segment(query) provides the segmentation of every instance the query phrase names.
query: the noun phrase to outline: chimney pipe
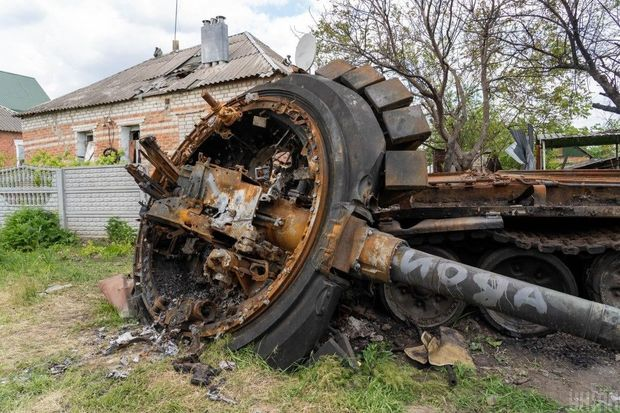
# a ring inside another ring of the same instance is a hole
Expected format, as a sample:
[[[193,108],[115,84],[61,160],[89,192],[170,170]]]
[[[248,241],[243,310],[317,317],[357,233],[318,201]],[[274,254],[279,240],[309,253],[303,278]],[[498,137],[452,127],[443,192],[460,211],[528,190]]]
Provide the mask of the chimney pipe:
[[[172,51],[174,52],[178,52],[179,50],[179,40],[175,39],[172,42]]]
[[[203,25],[201,29],[201,59],[202,63],[216,64],[229,61],[228,27],[223,16],[218,16],[203,21]]]

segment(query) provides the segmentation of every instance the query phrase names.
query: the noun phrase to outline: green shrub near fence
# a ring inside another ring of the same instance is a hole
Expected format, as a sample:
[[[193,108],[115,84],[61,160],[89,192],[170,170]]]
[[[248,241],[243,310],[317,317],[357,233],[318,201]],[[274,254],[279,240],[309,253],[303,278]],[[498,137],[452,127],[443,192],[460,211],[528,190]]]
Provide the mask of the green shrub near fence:
[[[31,251],[40,248],[45,248],[53,245],[62,244],[71,244],[76,242],[77,238],[72,232],[64,229],[60,226],[58,215],[56,213],[39,208],[25,208],[19,210],[8,216],[3,227],[0,230],[0,244],[5,248],[27,251]]]
[[[108,221],[105,227],[108,238],[112,243],[133,244],[135,241],[137,234],[136,230],[131,227],[127,222],[120,219],[121,218],[113,217],[108,220]]]

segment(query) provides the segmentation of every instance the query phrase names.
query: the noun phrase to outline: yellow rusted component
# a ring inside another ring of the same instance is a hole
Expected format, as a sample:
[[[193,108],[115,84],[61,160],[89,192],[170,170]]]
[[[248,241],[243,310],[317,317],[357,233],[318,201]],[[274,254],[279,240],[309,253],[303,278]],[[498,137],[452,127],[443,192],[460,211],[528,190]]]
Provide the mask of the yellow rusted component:
[[[275,219],[277,221],[265,226],[265,231],[266,239],[275,245],[288,251],[292,251],[299,245],[306,230],[310,217],[310,212],[305,209],[297,207],[294,203],[279,199],[269,204],[268,206],[261,208],[261,212]]]
[[[363,277],[382,282],[389,282],[390,276],[391,259],[398,247],[404,244],[404,240],[369,227],[365,221],[355,216],[345,215],[334,228],[338,230],[331,234],[331,243],[334,247],[333,252],[330,257],[325,258],[327,265],[342,272],[355,274]]]
[[[367,227],[365,228],[359,228],[356,232],[356,237],[363,239],[362,247],[357,262],[353,264],[353,269],[371,279],[382,282],[390,282],[390,270],[392,258],[397,248],[405,244],[403,240],[377,230]],[[359,264],[359,269],[355,267]]]
[[[228,106],[218,101],[205,89],[202,93],[202,98],[208,103],[216,117],[215,129],[223,138],[230,136],[230,131],[226,129],[242,117],[241,111],[237,108],[232,106]]]

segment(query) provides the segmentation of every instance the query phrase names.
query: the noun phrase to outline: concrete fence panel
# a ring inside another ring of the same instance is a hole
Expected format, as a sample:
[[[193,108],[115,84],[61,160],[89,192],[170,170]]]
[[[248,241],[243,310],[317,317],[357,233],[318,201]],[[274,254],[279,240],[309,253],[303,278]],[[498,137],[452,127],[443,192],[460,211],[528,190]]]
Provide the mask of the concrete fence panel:
[[[102,238],[106,236],[105,226],[110,217],[119,217],[137,229],[141,201],[146,201],[145,197],[124,167],[125,166],[94,166],[59,168],[38,168],[27,166],[0,170],[0,226],[9,214],[22,207],[39,207],[58,212],[61,224],[83,238]]]
[[[59,190],[60,170],[53,168],[38,168],[26,166],[3,169],[0,169],[0,224],[3,223],[7,216],[19,209],[26,207],[34,207],[41,208],[53,211],[58,211],[60,201]]]

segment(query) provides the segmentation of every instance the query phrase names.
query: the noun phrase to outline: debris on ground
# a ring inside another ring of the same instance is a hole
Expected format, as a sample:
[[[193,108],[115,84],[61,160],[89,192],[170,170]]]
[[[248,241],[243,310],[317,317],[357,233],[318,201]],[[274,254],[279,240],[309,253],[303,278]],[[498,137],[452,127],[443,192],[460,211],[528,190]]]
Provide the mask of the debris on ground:
[[[62,285],[58,284],[55,284],[50,286],[45,290],[41,293],[38,295],[45,295],[50,294],[69,288],[73,287],[73,285],[71,284],[66,284]]]
[[[422,345],[404,349],[405,354],[413,360],[421,364],[430,364],[436,366],[451,366],[457,363],[460,363],[468,366],[475,367],[474,363],[467,349],[467,345],[463,336],[457,331],[451,328],[441,326],[439,329],[439,336],[435,336],[426,331],[423,332],[421,337]]]
[[[49,369],[51,375],[58,375],[62,374],[73,364],[73,360],[69,358],[65,358],[62,362],[58,363],[55,363],[50,366]]]
[[[163,333],[159,333],[151,327],[147,326],[139,330],[129,331],[125,331],[115,338],[110,340],[107,348],[102,351],[103,355],[111,355],[119,350],[138,342],[151,344],[157,347],[159,351],[168,356],[172,356],[178,354],[178,347],[171,340],[163,341]],[[97,334],[101,334],[99,331]]]
[[[133,291],[134,285],[134,281],[126,276],[121,274],[101,280],[98,284],[98,286],[108,302],[116,309],[122,318],[129,318],[134,315],[131,310],[129,304],[129,300]]]
[[[225,360],[221,360],[223,361],[220,361],[218,367],[222,370],[232,371],[233,370],[236,368],[236,363],[232,361]]]
[[[379,342],[384,340],[384,337],[381,335],[376,333],[369,321],[351,316],[347,318],[348,324],[346,328],[345,334],[352,339],[359,338],[369,338],[370,341]]]
[[[317,348],[316,351],[312,352],[309,358],[309,362],[316,362],[321,356],[334,355],[339,357],[346,361],[349,366],[354,369],[358,367],[356,356],[349,341],[348,336],[339,331],[333,331],[331,337]]]
[[[164,354],[167,356],[176,356],[179,352],[179,348],[173,341],[169,340],[163,344]]]
[[[227,403],[227,404],[236,405],[237,403],[236,401],[221,394],[220,389],[214,386],[208,390],[207,396],[210,400],[215,401],[219,401]]]
[[[219,362],[219,368],[215,368],[207,364],[201,363],[197,354],[191,354],[190,355],[179,358],[172,362],[174,370],[179,373],[192,373],[190,381],[191,384],[202,387],[207,387],[207,397],[213,401],[220,401],[232,405],[237,404],[237,402],[221,393],[220,388],[225,382],[225,379],[216,380],[222,371],[233,371],[236,367],[236,363],[231,361],[223,360]]]
[[[180,358],[172,362],[174,370],[180,373],[191,373],[192,375],[189,383],[200,386],[208,386],[216,376],[220,375],[221,369],[212,367],[212,366],[200,362],[198,356],[194,354]]]
[[[106,379],[107,378],[115,380],[120,380],[125,379],[129,376],[129,372],[128,370],[118,369],[113,369],[106,375]]]

